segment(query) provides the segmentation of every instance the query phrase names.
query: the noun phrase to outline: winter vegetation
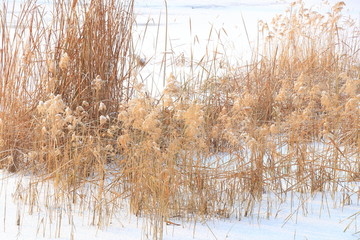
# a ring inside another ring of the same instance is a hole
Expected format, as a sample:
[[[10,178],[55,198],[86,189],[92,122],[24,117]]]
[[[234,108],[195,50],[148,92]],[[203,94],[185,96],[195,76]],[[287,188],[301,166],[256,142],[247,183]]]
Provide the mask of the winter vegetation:
[[[245,64],[231,65],[224,55],[217,54],[217,50],[208,48],[200,60],[184,57],[180,59],[165,59],[156,66],[163,75],[163,92],[154,94],[141,74],[148,62],[137,55],[138,44],[134,41],[133,28],[136,23],[133,0],[54,1],[51,11],[46,11],[36,0],[30,0],[23,4],[15,15],[13,5],[3,0],[0,12],[0,167],[22,179],[14,184],[16,189],[10,201],[15,201],[31,215],[41,210],[47,214],[41,219],[57,224],[52,237],[60,237],[60,230],[64,221],[76,228],[70,217],[77,211],[88,213],[89,224],[103,228],[108,226],[121,211],[130,211],[134,218],[142,219],[143,238],[164,239],[164,227],[178,223],[233,218],[239,220],[252,216],[271,218],[279,215],[278,206],[282,203],[295,201],[300,203],[297,208],[288,209],[290,218],[300,211],[307,212],[307,201],[316,196],[327,207],[359,206],[360,194],[360,39],[358,22],[342,16],[343,2],[330,6],[327,13],[316,12],[300,1],[290,5],[289,10],[275,17],[272,22],[259,22],[257,44],[251,44],[251,60]],[[354,228],[360,213],[355,207],[348,217],[349,223],[343,230],[352,229],[354,237],[359,237],[359,229]],[[171,70],[179,66],[183,67],[181,72]],[[167,49],[171,50],[171,45],[165,42]],[[21,223],[21,212],[16,220]]]

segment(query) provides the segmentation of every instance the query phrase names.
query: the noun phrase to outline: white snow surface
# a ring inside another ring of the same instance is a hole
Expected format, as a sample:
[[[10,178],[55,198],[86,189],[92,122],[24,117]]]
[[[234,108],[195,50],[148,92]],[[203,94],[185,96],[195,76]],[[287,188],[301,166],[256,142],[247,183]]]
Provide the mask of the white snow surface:
[[[180,240],[193,239],[203,240],[218,239],[253,240],[259,239],[274,240],[304,239],[313,240],[355,240],[360,238],[360,216],[350,217],[360,211],[359,195],[353,194],[348,204],[342,204],[342,194],[338,194],[333,200],[329,194],[318,194],[313,197],[295,193],[288,197],[286,201],[282,203],[273,194],[265,195],[263,202],[250,217],[246,217],[239,220],[234,217],[223,219],[198,220],[197,222],[186,222],[180,219],[171,219],[172,222],[179,224],[179,226],[171,225],[165,225],[164,232],[164,239],[176,239]],[[145,235],[143,230],[146,226],[146,220],[130,214],[126,207],[120,212],[116,213],[108,227],[100,229],[90,224],[90,212],[79,212],[74,205],[71,215],[64,209],[46,210],[45,203],[40,203],[39,207],[34,209],[33,213],[29,214],[29,206],[13,200],[15,192],[20,183],[26,183],[26,177],[22,178],[18,175],[12,175],[0,170],[0,239],[19,239],[23,240],[42,239],[73,239],[82,240],[101,239],[105,240],[120,239],[152,239],[150,235]],[[56,230],[60,211],[61,213],[61,231]],[[271,216],[267,216],[267,207],[271,204]],[[351,187],[359,187],[359,184],[355,184]],[[49,216],[51,211],[54,216]]]

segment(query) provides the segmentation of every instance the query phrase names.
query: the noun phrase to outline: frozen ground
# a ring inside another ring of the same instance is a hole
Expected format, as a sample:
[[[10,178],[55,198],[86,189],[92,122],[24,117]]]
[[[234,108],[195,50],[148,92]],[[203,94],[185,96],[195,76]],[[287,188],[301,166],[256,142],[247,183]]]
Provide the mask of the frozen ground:
[[[350,196],[350,200],[339,193],[333,201],[329,195],[319,194],[313,197],[295,194],[282,203],[272,194],[269,202],[264,195],[264,201],[251,217],[244,218],[240,221],[234,218],[226,219],[215,219],[206,221],[190,222],[183,222],[178,219],[170,219],[175,223],[180,226],[170,225],[165,227],[164,239],[177,239],[181,240],[192,239],[202,239],[207,240],[211,239],[262,240],[287,240],[291,239],[300,240],[353,240],[360,239],[360,215],[356,218],[348,218],[360,210],[359,200],[360,196],[355,194]],[[80,212],[72,205],[72,213],[67,209],[60,208],[56,209],[45,209],[45,203],[40,202],[39,207],[34,209],[33,213],[29,215],[29,206],[14,201],[13,197],[20,181],[19,176],[13,176],[1,171],[0,176],[1,183],[0,194],[0,239],[20,239],[24,240],[39,239],[72,239],[83,240],[100,239],[104,240],[123,239],[151,239],[151,236],[147,236],[141,233],[147,225],[144,219],[129,215],[127,210],[118,213],[113,219],[109,227],[101,229],[91,225],[90,212]],[[271,211],[271,216],[267,218],[268,206]],[[60,226],[58,219],[62,219]],[[26,185],[26,180],[21,183]],[[355,189],[359,186],[354,184]]]

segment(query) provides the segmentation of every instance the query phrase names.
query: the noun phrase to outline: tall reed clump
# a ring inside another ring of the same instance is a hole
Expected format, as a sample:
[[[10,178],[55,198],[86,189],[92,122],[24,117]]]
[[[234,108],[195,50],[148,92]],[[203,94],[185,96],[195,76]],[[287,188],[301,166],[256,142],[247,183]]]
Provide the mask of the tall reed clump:
[[[120,185],[130,198],[130,210],[137,215],[149,217],[155,238],[162,238],[163,224],[168,221],[174,216],[183,215],[184,209],[188,209],[197,213],[206,214],[206,195],[204,191],[203,173],[199,170],[203,167],[202,161],[206,158],[205,153],[207,149],[204,140],[202,111],[199,104],[179,101],[182,91],[174,76],[170,76],[164,95],[164,105],[156,102],[153,98],[143,96],[132,100],[121,108],[116,123],[121,130],[117,140],[117,148],[122,150],[120,162],[122,178],[113,181],[112,185],[116,186]],[[193,173],[196,168],[198,173]],[[192,196],[194,193],[197,197]]]
[[[108,115],[116,111],[119,103],[128,100],[131,95],[131,86],[132,70],[134,66],[132,50],[133,1],[97,1],[83,2],[75,0],[71,2],[63,1],[56,1],[52,4],[53,9],[49,11],[49,6],[43,6],[34,1],[28,1],[22,5],[19,16],[8,10],[9,6],[3,2],[4,9],[1,13],[2,20],[1,69],[2,88],[1,107],[3,159],[7,157],[13,166],[25,163],[29,165],[45,162],[50,172],[58,168],[54,166],[65,159],[63,148],[72,141],[71,135],[80,128],[80,123],[86,124],[86,130],[81,130],[81,134],[94,135],[100,131],[100,117]],[[38,152],[37,158],[30,161],[23,157],[29,152]],[[58,157],[53,158],[51,149],[59,153]],[[38,149],[47,149],[46,153],[40,154]],[[72,112],[79,114],[83,115],[72,116]]]
[[[292,4],[286,14],[275,17],[271,24],[260,22],[260,36],[263,36],[261,44],[254,51],[253,63],[245,67],[248,71],[240,71],[236,77],[226,77],[227,81],[217,80],[217,84],[219,93],[215,102],[222,103],[215,110],[222,109],[217,115],[214,127],[221,130],[216,133],[214,141],[226,146],[238,142],[235,148],[240,149],[245,143],[250,151],[251,167],[254,172],[248,177],[253,181],[246,186],[254,186],[259,191],[265,188],[283,192],[293,190],[304,192],[313,192],[338,189],[340,181],[355,180],[354,176],[358,172],[359,128],[359,56],[358,52],[359,44],[358,27],[353,20],[342,17],[341,12],[345,4],[341,2],[333,6],[330,12],[324,15],[305,7],[303,2]]]
[[[88,182],[89,177],[96,179],[98,201],[94,203],[94,224],[102,224],[102,202],[104,187],[106,164],[118,153],[113,149],[116,139],[113,135],[118,129],[108,129],[110,119],[118,109],[119,104],[130,100],[132,93],[132,81],[135,62],[133,58],[132,29],[134,19],[133,12],[134,1],[115,1],[110,0],[98,1],[54,1],[52,5],[42,5],[35,1],[28,1],[15,8],[20,10],[16,12],[4,1],[0,13],[1,24],[0,67],[1,90],[0,105],[0,137],[1,167],[7,167],[11,172],[21,171],[28,172],[41,177],[32,179],[26,200],[32,207],[40,197],[39,193],[43,181],[52,180],[56,189],[54,199],[51,194],[42,197],[52,205],[61,206],[68,201],[75,203],[81,200],[76,189]],[[95,221],[95,215],[99,217],[100,221]]]
[[[49,172],[56,171],[66,175],[69,169],[73,169],[72,178],[79,174],[81,180],[96,169],[102,172],[106,162],[107,154],[103,154],[111,139],[104,138],[104,124],[117,110],[120,103],[129,100],[132,91],[131,87],[132,71],[134,67],[132,43],[133,7],[133,1],[121,1],[108,0],[104,1],[91,1],[89,3],[73,1],[71,5],[65,1],[56,1],[54,5],[52,25],[49,34],[50,42],[55,49],[50,54],[47,62],[49,71],[47,91],[52,94],[43,105],[39,103],[38,110],[39,116],[36,121],[40,120],[45,123],[37,136],[43,136],[37,142],[49,152],[52,148],[61,154],[52,157],[46,152],[39,156],[39,163],[44,162]],[[57,104],[59,108],[53,113],[47,105]],[[53,118],[60,124],[54,124],[47,118]],[[57,127],[55,135],[49,129]],[[37,144],[34,148],[40,148]]]
[[[132,27],[134,19],[133,14],[133,1],[122,1],[108,0],[84,2],[79,2],[75,0],[70,5],[65,1],[58,1],[54,2],[53,19],[51,34],[49,37],[57,39],[53,41],[54,49],[50,56],[49,63],[50,76],[49,87],[50,92],[61,95],[65,102],[69,104],[71,108],[81,105],[83,101],[91,102],[90,110],[90,114],[98,117],[98,106],[101,100],[108,103],[108,112],[112,112],[117,110],[117,105],[120,101],[128,99],[130,89],[126,88],[126,84],[129,84],[133,62],[132,55]]]
[[[42,8],[37,5],[32,1],[26,1],[17,14],[13,12],[13,6],[3,1],[0,13],[0,34],[1,32],[0,49],[0,120],[1,129],[0,136],[0,149],[1,167],[8,167],[10,171],[14,172],[20,169],[22,155],[27,152],[31,143],[31,130],[33,127],[31,120],[34,110],[40,97],[44,93],[43,82],[47,75],[47,70],[45,61],[46,57],[45,51],[49,48],[42,44],[46,38],[45,26],[42,18],[44,13]]]
[[[324,15],[305,8],[304,4],[300,3],[291,7],[287,16],[286,15],[275,18],[267,33],[268,42],[266,51],[273,74],[279,76],[278,81],[274,81],[273,101],[271,103],[273,111],[272,116],[278,122],[278,126],[285,130],[284,134],[291,158],[295,158],[296,180],[304,184],[298,190],[323,191],[330,185],[337,189],[339,179],[345,179],[357,171],[356,154],[359,148],[359,83],[359,56],[358,52],[359,44],[358,27],[353,20],[342,17],[343,2],[339,2],[332,7],[330,12]],[[326,146],[323,150],[319,145]],[[321,144],[310,144],[320,142]],[[322,151],[324,155],[318,154]]]

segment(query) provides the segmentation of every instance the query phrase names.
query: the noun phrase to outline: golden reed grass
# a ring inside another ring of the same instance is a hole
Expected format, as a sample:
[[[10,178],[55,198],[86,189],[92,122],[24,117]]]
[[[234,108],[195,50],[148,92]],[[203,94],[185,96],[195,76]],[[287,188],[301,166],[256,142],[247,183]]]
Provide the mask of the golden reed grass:
[[[22,8],[20,17],[11,26],[7,19],[9,13],[7,3],[1,12],[0,119],[1,166],[13,171],[31,172],[34,177],[28,189],[18,193],[31,207],[40,203],[39,188],[44,190],[47,201],[64,207],[69,201],[83,209],[93,210],[91,223],[101,226],[108,224],[115,213],[121,210],[124,200],[129,202],[131,213],[149,218],[151,234],[156,239],[162,239],[163,224],[174,218],[199,220],[211,217],[227,217],[234,215],[238,218],[251,215],[265,194],[274,193],[283,200],[294,192],[306,193],[348,191],[342,186],[360,179],[359,155],[360,151],[360,80],[358,27],[353,20],[342,17],[343,2],[334,5],[329,13],[324,15],[305,7],[302,2],[292,4],[287,12],[274,18],[272,23],[259,22],[259,45],[254,48],[252,63],[245,66],[224,66],[226,59],[212,59],[190,63],[204,71],[191,77],[191,81],[169,74],[162,96],[158,98],[149,96],[143,86],[135,83],[137,62],[132,44],[133,1],[120,2],[109,0],[83,2],[55,1],[49,22],[43,21],[46,15],[35,1],[30,1]],[[54,183],[56,191],[52,195],[50,188],[43,185],[48,179]],[[214,66],[219,66],[229,70],[219,77]]]

